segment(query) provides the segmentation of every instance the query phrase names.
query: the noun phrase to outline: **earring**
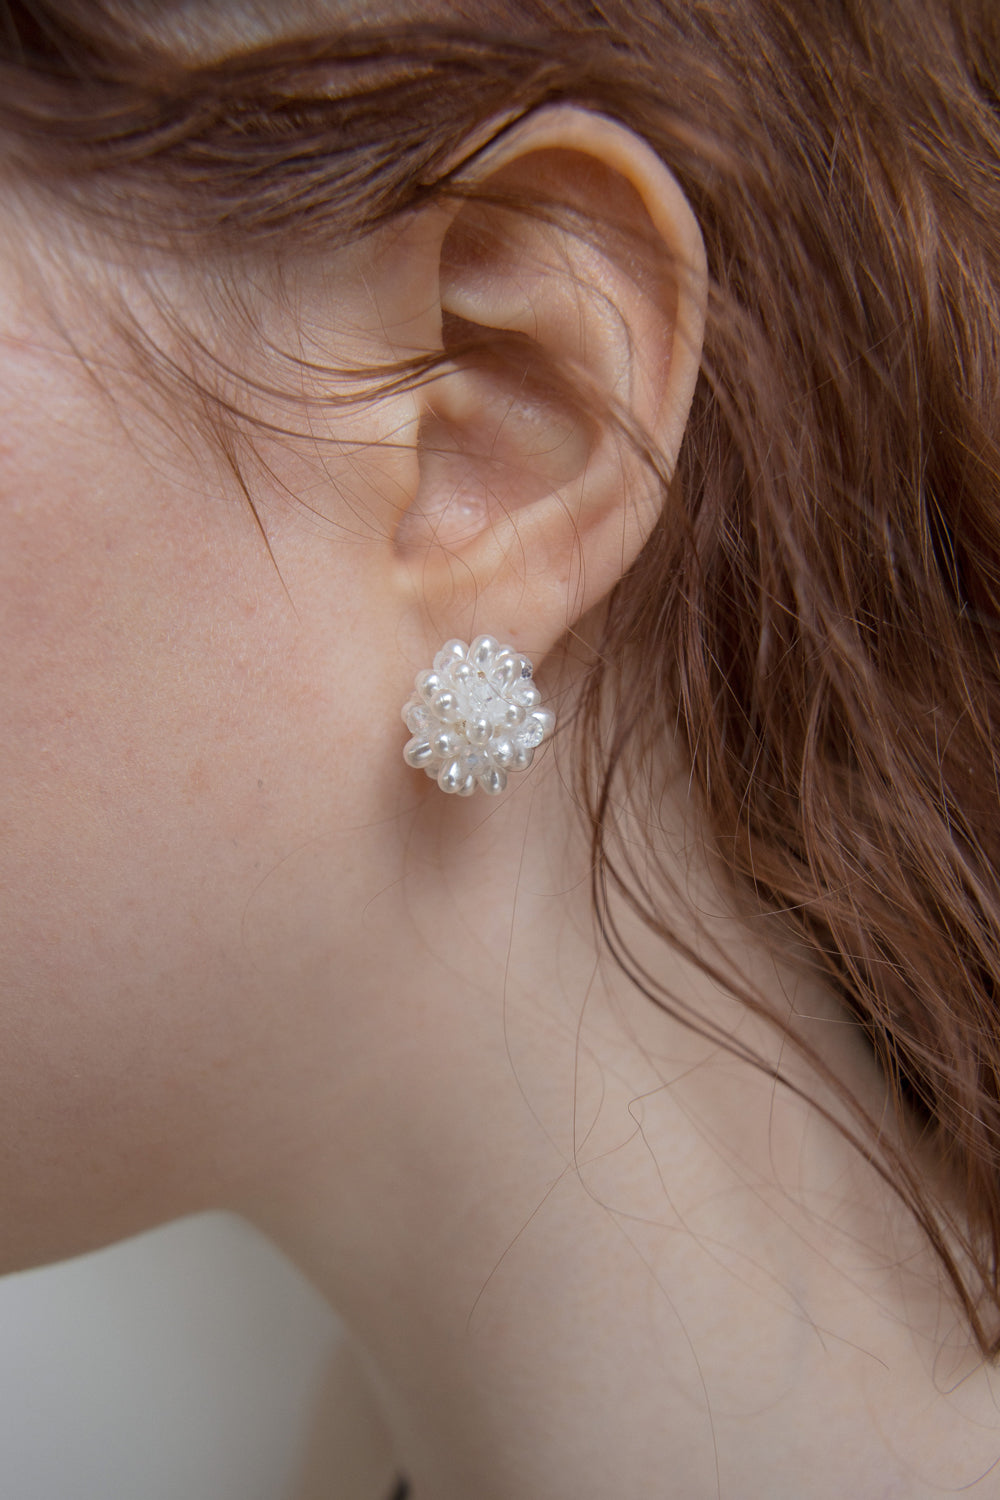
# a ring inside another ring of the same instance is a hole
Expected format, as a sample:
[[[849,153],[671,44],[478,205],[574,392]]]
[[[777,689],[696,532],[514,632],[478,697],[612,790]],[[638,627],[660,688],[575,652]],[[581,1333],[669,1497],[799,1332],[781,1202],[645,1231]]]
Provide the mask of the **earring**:
[[[468,797],[478,786],[493,796],[505,790],[509,772],[528,769],[538,746],[554,732],[555,715],[540,705],[540,694],[531,680],[533,668],[530,659],[484,634],[468,645],[459,639],[449,640],[434,658],[433,668],[417,674],[414,693],[403,708],[403,719],[412,735],[403,752],[407,765],[424,771],[446,792]]]

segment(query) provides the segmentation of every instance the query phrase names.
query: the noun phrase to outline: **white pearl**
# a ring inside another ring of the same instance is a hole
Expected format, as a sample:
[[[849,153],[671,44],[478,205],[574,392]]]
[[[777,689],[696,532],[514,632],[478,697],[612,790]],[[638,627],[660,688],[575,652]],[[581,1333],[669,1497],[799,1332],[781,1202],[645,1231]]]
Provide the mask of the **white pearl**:
[[[456,722],[461,716],[461,709],[458,698],[454,692],[445,689],[436,693],[431,700],[430,706],[440,719],[447,723]]]
[[[468,651],[467,643],[458,639],[452,639],[445,644],[434,658],[434,669],[442,674],[456,663],[464,660]]]
[[[457,758],[443,765],[438,775],[438,784],[442,791],[449,793],[456,793],[467,779],[460,761]]]
[[[491,678],[501,691],[505,691],[514,685],[521,677],[521,661],[512,651],[504,650],[496,657],[490,674]]]
[[[418,736],[411,739],[404,748],[404,758],[410,766],[416,769],[425,766],[433,757],[433,751],[431,745],[427,739]]]
[[[442,759],[450,759],[455,757],[460,751],[462,747],[462,741],[459,735],[452,731],[442,730],[435,735],[431,742],[434,755]]]
[[[513,766],[515,757],[515,747],[509,738],[500,736],[494,739],[488,747],[490,758],[495,766],[501,769],[508,769]]]
[[[442,689],[444,684],[439,673],[432,671],[425,671],[418,674],[415,683],[416,690],[428,704],[435,693]]]
[[[494,767],[480,774],[478,782],[485,792],[491,795],[497,795],[505,789],[507,784],[507,776],[504,770]]]
[[[496,639],[488,635],[481,635],[474,640],[469,651],[469,660],[475,665],[484,670],[488,670],[500,649],[499,644]]]

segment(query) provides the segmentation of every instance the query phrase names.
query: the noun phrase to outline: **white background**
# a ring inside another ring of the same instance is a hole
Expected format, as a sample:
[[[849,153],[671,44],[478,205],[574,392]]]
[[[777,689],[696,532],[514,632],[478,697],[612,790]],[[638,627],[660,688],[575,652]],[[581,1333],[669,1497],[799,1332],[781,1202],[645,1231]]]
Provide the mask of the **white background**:
[[[264,1240],[235,1218],[215,1214],[178,1223],[80,1260],[0,1279],[0,1500],[291,1500],[296,1489],[303,1448],[336,1330],[333,1314],[295,1269]]]

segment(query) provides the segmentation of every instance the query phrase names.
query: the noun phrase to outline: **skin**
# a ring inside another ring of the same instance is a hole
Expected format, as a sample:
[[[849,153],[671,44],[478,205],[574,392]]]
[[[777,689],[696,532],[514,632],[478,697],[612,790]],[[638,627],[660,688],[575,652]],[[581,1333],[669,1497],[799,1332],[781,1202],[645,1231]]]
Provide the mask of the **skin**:
[[[995,1493],[1000,1436],[989,1373],[978,1368],[915,1232],[876,1176],[816,1109],[650,1005],[602,955],[590,918],[587,843],[573,803],[568,740],[497,801],[447,799],[402,763],[399,706],[443,639],[487,629],[534,655],[544,691],[568,713],[585,651],[602,600],[653,524],[653,494],[620,451],[594,446],[581,413],[543,401],[515,414],[500,375],[481,370],[331,414],[303,386],[298,437],[261,439],[253,489],[268,544],[212,443],[143,385],[80,288],[70,249],[43,269],[9,245],[0,260],[0,885],[5,892],[0,939],[0,1270],[74,1254],[180,1214],[220,1205],[248,1215],[295,1257],[344,1317],[397,1462],[413,1476],[418,1500],[607,1500],[608,1496],[868,1497]],[[286,267],[287,298],[260,296],[259,319],[288,348],[321,342],[348,362],[438,348],[442,310],[531,333],[548,358],[582,358],[676,456],[696,375],[705,290],[700,234],[676,184],[633,136],[568,109],[539,116],[480,169],[513,186],[563,182],[575,201],[634,215],[661,237],[670,276],[641,285],[575,243],[433,213],[328,263]],[[833,996],[740,924],[717,877],[694,856],[681,782],[661,808],[665,857],[694,904],[676,919],[768,998],[878,1112],[882,1087]],[[632,949],[679,997],[837,1109],[777,1036],[620,911]],[[150,267],[117,267],[121,296],[155,327]],[[174,289],[191,324],[212,327],[195,279]],[[263,356],[226,329],[219,338],[248,368]]]

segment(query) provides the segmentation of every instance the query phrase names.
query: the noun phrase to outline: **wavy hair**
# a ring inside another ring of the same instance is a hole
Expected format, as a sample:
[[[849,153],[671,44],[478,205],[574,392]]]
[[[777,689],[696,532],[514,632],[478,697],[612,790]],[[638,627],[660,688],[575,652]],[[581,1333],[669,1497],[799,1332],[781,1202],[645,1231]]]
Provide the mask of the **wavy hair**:
[[[869,1037],[904,1125],[934,1150],[948,1190],[936,1190],[906,1147],[877,1141],[878,1168],[915,1214],[945,1266],[984,1354],[1000,1354],[1000,787],[995,729],[1000,706],[1000,10],[983,0],[487,0],[479,19],[343,27],[323,5],[302,7],[294,31],[233,43],[243,5],[216,7],[177,6],[133,7],[111,0],[8,0],[0,5],[0,164],[57,204],[96,223],[120,222],[179,256],[307,238],[345,244],[453,190],[464,144],[558,100],[597,108],[643,135],[680,180],[702,225],[712,275],[703,367],[676,476],[664,489],[663,519],[610,601],[606,630],[586,691],[581,725],[612,722],[611,750],[589,735],[579,762],[595,846],[595,899],[612,952],[658,1004],[672,1003],[630,964],[607,908],[613,884],[672,942],[657,890],[615,844],[614,802],[639,784],[625,768],[654,757],[668,734],[683,743],[703,836],[753,910],[776,913],[827,976]],[[856,1105],[859,1145],[878,1130]],[[426,378],[428,365],[396,372],[404,380]]]

